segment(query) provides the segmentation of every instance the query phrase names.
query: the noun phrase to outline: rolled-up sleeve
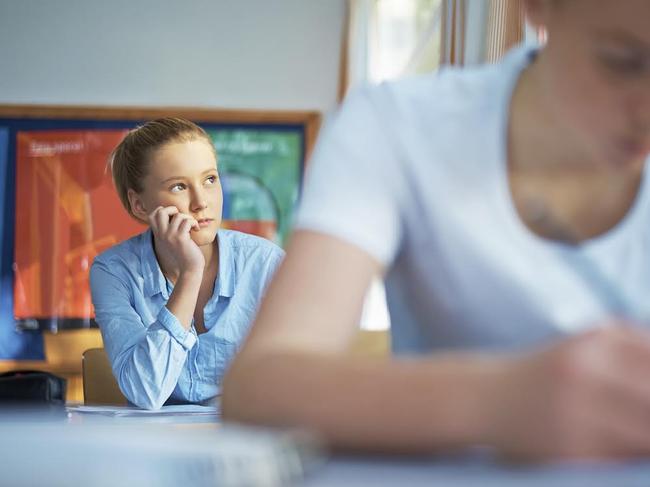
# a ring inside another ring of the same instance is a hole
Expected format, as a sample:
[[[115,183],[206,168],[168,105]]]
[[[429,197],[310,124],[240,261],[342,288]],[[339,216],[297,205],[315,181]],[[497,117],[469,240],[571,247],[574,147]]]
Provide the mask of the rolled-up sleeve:
[[[108,264],[97,260],[93,264],[90,274],[91,290],[96,320],[100,327],[105,347],[112,365],[112,369],[121,390],[130,402],[142,408],[159,409],[171,395],[177,384],[189,351],[195,345],[197,338],[192,330],[185,330],[175,316],[163,305],[152,324],[144,323],[142,316],[136,310],[134,293],[139,292],[114,273]]]
[[[157,323],[163,326],[176,341],[187,350],[191,349],[196,341],[196,336],[192,333],[184,329],[175,316],[165,306],[162,307],[158,316]]]

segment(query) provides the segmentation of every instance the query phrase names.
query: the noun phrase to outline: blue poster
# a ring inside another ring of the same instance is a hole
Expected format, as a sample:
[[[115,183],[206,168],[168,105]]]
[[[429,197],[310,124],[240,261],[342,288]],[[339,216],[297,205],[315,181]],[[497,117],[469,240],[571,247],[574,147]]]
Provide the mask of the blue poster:
[[[12,270],[14,245],[15,199],[15,190],[13,182],[15,178],[15,167],[9,163],[9,132],[7,128],[0,127],[0,359],[44,359],[42,335],[40,333],[16,331],[13,308],[13,274]]]

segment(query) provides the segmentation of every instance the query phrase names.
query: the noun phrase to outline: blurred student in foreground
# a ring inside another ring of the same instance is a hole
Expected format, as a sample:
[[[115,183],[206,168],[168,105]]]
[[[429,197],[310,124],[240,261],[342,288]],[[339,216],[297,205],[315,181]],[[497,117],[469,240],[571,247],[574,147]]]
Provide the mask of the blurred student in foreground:
[[[365,450],[435,452],[485,444],[510,457],[532,460],[650,456],[650,189],[646,167],[650,150],[650,3],[646,0],[527,0],[529,21],[548,30],[548,44],[540,50],[518,46],[496,65],[445,72],[368,88],[350,97],[318,144],[288,256],[272,284],[247,342],[226,377],[222,410],[227,419],[275,425],[302,425],[318,430],[334,447]],[[345,352],[355,334],[366,288],[375,275],[385,276],[395,358],[387,362],[348,356]]]

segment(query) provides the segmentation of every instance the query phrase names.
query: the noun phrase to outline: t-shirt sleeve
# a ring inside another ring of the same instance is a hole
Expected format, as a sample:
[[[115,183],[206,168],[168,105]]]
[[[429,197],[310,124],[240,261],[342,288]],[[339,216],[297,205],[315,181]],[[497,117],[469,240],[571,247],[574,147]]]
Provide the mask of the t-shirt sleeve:
[[[404,177],[400,168],[396,148],[390,134],[391,118],[386,110],[381,110],[381,88],[367,88],[349,96],[342,108],[326,126],[318,141],[313,157],[308,167],[305,188],[294,228],[318,231],[339,238],[364,250],[386,267],[392,262],[398,250],[402,236],[400,212],[404,199]]]

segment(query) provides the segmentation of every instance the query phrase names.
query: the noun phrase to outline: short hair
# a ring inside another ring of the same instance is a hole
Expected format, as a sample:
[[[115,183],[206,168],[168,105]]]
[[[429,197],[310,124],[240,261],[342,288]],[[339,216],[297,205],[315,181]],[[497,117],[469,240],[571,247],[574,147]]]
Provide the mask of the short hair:
[[[137,193],[143,192],[143,181],[148,172],[148,166],[152,153],[166,144],[174,142],[184,142],[202,139],[208,143],[212,149],[216,153],[212,140],[203,128],[190,121],[180,118],[166,117],[150,121],[130,131],[112,152],[110,155],[108,164],[116,190],[123,206],[132,217],[139,220],[133,213],[128,198],[128,190],[132,189]]]

